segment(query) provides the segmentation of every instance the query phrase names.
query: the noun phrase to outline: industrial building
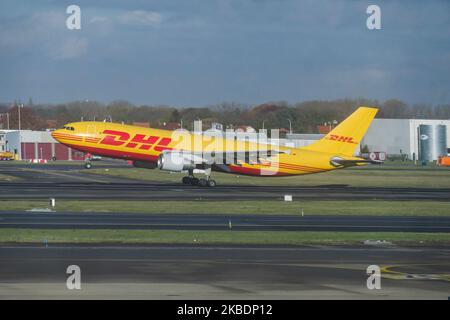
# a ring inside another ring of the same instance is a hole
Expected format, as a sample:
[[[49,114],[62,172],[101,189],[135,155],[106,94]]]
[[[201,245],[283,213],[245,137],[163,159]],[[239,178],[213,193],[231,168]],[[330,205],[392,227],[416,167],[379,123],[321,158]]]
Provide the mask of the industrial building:
[[[72,149],[59,143],[51,137],[51,131],[13,130],[0,130],[0,151],[8,151],[13,152],[16,160],[33,160],[37,159],[52,160],[84,160],[84,153]]]
[[[437,160],[439,156],[445,156],[449,153],[450,143],[450,120],[414,119],[374,119],[366,134],[361,142],[362,146],[367,146],[370,152],[385,152],[389,156],[403,156],[411,160],[429,161],[433,161]]]
[[[297,148],[306,146],[311,144],[318,140],[319,140],[325,136],[325,134],[306,134],[292,133],[288,133],[290,134],[286,134],[286,139],[280,139],[280,144],[283,145]]]

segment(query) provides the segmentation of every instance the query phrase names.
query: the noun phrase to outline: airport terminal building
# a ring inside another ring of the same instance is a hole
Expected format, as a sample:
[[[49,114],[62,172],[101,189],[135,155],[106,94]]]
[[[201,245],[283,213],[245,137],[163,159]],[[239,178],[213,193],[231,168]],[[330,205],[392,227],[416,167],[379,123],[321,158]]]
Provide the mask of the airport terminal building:
[[[84,154],[61,144],[52,138],[50,131],[14,130],[0,130],[0,151],[8,151],[12,152],[17,160],[32,160],[37,159],[50,160],[54,159],[59,160],[84,160]]]

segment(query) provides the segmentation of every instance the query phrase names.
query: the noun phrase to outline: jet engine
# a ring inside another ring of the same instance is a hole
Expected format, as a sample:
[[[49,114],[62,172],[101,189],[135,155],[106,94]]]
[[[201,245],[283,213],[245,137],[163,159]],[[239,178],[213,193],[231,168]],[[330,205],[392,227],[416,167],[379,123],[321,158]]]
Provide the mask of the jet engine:
[[[179,172],[189,170],[195,168],[195,164],[190,160],[183,156],[183,154],[176,152],[169,152],[165,153],[161,153],[158,159],[157,165],[160,170]]]

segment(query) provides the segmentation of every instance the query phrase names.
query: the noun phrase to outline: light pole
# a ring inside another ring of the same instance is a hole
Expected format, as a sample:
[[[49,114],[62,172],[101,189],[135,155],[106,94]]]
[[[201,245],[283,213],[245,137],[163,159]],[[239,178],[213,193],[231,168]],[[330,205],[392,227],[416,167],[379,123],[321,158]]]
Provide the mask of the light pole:
[[[20,109],[23,108],[23,104],[19,104],[18,107],[18,128],[20,132],[21,129],[21,120]]]
[[[289,121],[290,130],[290,134],[292,134],[292,124],[290,119],[286,119]]]

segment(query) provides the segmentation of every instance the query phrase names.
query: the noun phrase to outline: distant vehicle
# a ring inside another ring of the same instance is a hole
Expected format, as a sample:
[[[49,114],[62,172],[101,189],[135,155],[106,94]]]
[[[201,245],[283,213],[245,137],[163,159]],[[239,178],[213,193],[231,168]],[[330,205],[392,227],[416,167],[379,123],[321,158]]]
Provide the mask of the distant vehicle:
[[[1,152],[0,153],[0,160],[14,160],[14,154],[11,152],[7,151],[3,151]]]
[[[90,160],[91,161],[98,161],[102,160],[102,157],[101,156],[88,153],[87,153],[85,157],[85,158]]]
[[[386,153],[384,152],[372,152],[368,153],[363,153],[362,152],[361,157],[365,159],[376,160],[384,162],[386,159]]]
[[[174,172],[188,172],[187,176],[183,177],[182,183],[203,186],[215,187],[216,182],[210,178],[212,171],[220,171],[225,173],[269,177],[311,174],[367,164],[377,164],[383,161],[352,156],[379,109],[368,107],[360,107],[324,137],[308,146],[297,148],[234,139],[221,136],[215,137],[181,131],[163,130],[105,122],[77,122],[68,124],[52,133],[53,138],[63,144],[80,151],[120,159],[133,161],[135,167],[152,169],[157,167],[162,170]],[[205,174],[205,178],[199,179],[194,176],[194,172]],[[92,167],[91,158],[86,158],[86,168]]]
[[[450,156],[440,156],[438,159],[437,164],[438,166],[449,167],[450,167]]]

